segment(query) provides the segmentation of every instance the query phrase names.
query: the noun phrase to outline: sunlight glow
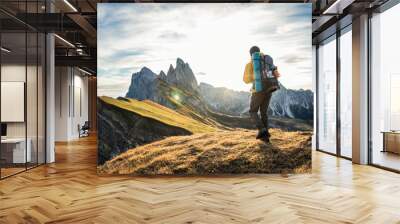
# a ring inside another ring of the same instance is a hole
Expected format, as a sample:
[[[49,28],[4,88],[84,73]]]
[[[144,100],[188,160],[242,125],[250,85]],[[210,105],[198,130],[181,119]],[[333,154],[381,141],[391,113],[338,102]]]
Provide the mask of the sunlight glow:
[[[302,88],[310,90],[312,85],[311,42],[311,9],[310,4],[235,4],[98,4],[98,34],[99,94],[116,93],[119,84],[129,82],[132,74],[139,71],[144,65],[158,75],[162,69],[166,74],[171,63],[175,67],[177,57],[188,63],[196,76],[198,83],[203,82],[210,84],[216,87],[224,87],[235,90],[249,91],[251,86],[243,83],[242,78],[246,63],[250,61],[249,48],[255,45],[259,46],[263,52],[272,56],[282,75],[280,80],[287,88],[296,89]],[[127,91],[121,87],[120,96]],[[102,78],[113,81],[101,82]]]
[[[172,96],[176,101],[180,102],[181,98],[180,97],[177,93],[173,94]]]

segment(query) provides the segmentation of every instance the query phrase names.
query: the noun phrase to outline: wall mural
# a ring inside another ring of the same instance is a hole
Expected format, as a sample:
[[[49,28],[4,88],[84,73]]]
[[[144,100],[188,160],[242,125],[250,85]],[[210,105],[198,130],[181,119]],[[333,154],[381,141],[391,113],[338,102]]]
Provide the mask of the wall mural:
[[[311,171],[311,140],[313,125],[313,107],[311,47],[311,4],[271,4],[257,3],[235,4],[175,4],[103,3],[98,5],[98,168],[98,174],[153,175],[199,175],[265,173],[306,173]]]

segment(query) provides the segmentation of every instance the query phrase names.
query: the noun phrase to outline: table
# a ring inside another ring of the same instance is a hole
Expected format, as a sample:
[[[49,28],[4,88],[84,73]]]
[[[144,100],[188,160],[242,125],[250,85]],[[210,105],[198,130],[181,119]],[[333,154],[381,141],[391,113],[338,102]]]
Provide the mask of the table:
[[[383,148],[382,152],[390,152],[398,154],[400,154],[400,131],[384,131],[380,133],[383,133]]]
[[[31,139],[19,138],[4,138],[6,139],[1,139],[1,147],[2,152],[1,153],[2,159],[6,159],[6,163],[12,163],[16,164],[21,163],[31,162],[31,143],[32,145]],[[25,149],[25,145],[27,145],[26,150]],[[28,144],[25,143],[27,142]]]

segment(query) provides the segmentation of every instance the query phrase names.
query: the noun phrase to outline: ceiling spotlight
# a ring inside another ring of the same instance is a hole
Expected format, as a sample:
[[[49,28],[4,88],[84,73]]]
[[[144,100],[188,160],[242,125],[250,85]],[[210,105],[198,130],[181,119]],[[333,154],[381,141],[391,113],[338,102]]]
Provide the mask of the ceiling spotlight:
[[[78,12],[78,11],[68,0],[64,0],[64,1],[74,12]]]
[[[77,48],[76,51],[78,55],[83,55],[84,51],[83,53],[83,49],[79,48]]]
[[[12,51],[4,47],[1,47],[1,49],[0,47],[1,51],[3,51],[7,53],[10,53]]]

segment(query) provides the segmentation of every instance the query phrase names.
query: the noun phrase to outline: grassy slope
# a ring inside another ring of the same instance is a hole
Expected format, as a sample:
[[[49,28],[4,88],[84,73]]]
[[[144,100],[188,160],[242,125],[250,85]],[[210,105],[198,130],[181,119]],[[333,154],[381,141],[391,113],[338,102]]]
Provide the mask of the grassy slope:
[[[272,139],[272,144],[266,144],[263,142],[255,139],[256,131],[251,131],[242,129],[238,129],[234,131],[219,131],[211,133],[196,134],[189,136],[176,136],[132,149],[114,158],[98,168],[99,173],[108,174],[158,175],[170,175],[174,174],[197,175],[240,173],[277,173],[281,172],[302,173],[310,171],[311,165],[311,132],[286,132],[276,129],[271,129]]]
[[[205,116],[198,112],[196,106],[192,105],[187,101],[196,102],[194,101],[200,102],[201,100],[198,95],[183,89],[178,88],[170,84],[169,84],[162,80],[159,80],[159,89],[163,94],[169,103],[176,107],[176,112],[191,118],[202,123],[221,129],[230,129],[225,126],[210,118],[209,115]],[[176,100],[172,95],[176,95],[180,96],[181,100]],[[206,113],[210,113],[207,110]]]
[[[133,99],[128,99],[120,100],[109,97],[103,96],[99,99],[106,103],[135,113],[141,116],[159,121],[169,125],[183,128],[193,133],[200,133],[211,132],[216,130],[216,128],[205,124],[176,112],[168,108],[150,101],[140,101]]]
[[[203,119],[197,119],[197,115],[193,118],[194,113],[188,105],[180,105],[176,101],[177,111],[147,100],[141,101],[126,98],[118,99],[107,97],[99,97],[104,102],[145,117],[159,121],[172,126],[183,128],[194,134],[190,136],[176,136],[131,149],[124,153],[110,160],[98,168],[99,173],[108,174],[159,175],[183,174],[188,175],[198,175],[226,173],[267,173],[288,172],[301,173],[309,171],[311,167],[311,132],[287,132],[277,129],[271,129],[272,144],[267,144],[255,139],[256,130],[232,129],[220,128],[221,125],[215,125],[199,115]]]
[[[192,118],[202,123],[216,127],[220,129],[229,130],[235,127],[239,127],[249,129],[255,129],[254,125],[250,119],[249,116],[245,117],[232,116],[212,111],[206,108],[206,116],[203,116],[197,112],[197,110],[194,106],[187,102],[186,103],[187,99],[191,99],[201,101],[198,95],[176,87],[161,80],[160,79],[159,85],[159,89],[170,103],[176,107],[176,112],[181,114]],[[295,119],[279,117],[270,117],[270,127],[279,127],[289,131],[296,130],[308,131],[312,131],[312,124],[306,121]],[[175,94],[180,96],[186,100],[178,101],[171,96]]]

